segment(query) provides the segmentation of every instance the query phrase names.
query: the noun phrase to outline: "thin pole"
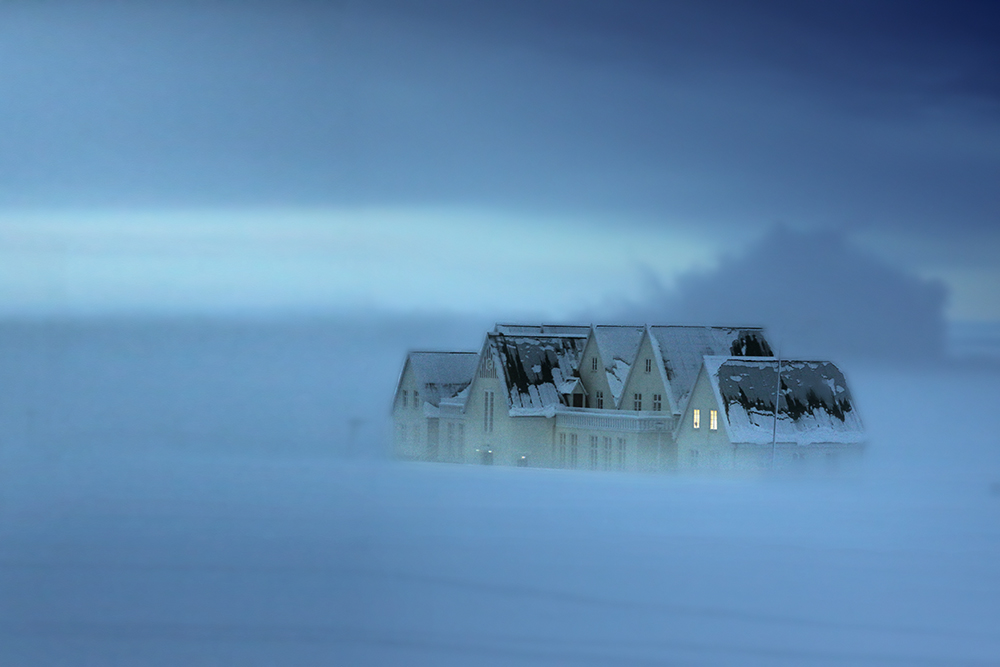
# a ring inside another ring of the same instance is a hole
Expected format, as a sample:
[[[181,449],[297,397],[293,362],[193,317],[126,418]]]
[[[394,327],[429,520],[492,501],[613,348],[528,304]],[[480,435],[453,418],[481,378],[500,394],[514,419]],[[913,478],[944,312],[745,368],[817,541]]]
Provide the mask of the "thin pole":
[[[780,377],[781,371],[781,353],[779,348],[779,353],[777,363],[777,376],[774,406],[774,415],[772,433],[772,441],[771,462],[770,466],[773,470],[775,462],[776,438],[776,430],[778,415],[778,404],[780,393],[780,389],[781,381]]]

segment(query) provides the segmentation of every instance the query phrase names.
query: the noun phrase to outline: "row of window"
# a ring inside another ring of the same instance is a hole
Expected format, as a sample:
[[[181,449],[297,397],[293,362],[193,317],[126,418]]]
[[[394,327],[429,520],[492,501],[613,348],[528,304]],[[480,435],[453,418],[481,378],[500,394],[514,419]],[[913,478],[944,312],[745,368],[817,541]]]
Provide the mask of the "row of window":
[[[600,469],[607,470],[615,469],[624,470],[626,466],[627,443],[624,437],[613,438],[609,436],[602,437],[591,435],[589,442],[589,469],[594,470]],[[560,467],[574,469],[579,468],[579,441],[578,434],[559,433],[558,447],[553,442],[553,457],[558,463]]]
[[[402,407],[406,408],[409,406],[408,395],[408,390],[402,390],[401,395],[401,399]],[[414,409],[419,409],[420,405],[419,396],[419,391],[415,390],[413,392],[413,400],[412,404]]]
[[[657,412],[662,410],[662,394],[653,394],[652,406],[652,410]],[[633,409],[636,411],[642,411],[643,396],[640,392],[633,395]]]
[[[717,451],[709,451],[709,457],[708,466],[713,469],[716,469],[720,467],[722,461],[721,452]],[[696,449],[691,449],[689,452],[689,467],[694,468],[698,468],[700,463],[700,452]]]
[[[718,411],[713,409],[714,410],[710,410],[710,424],[709,426],[710,430],[718,430]],[[701,425],[701,409],[693,409],[693,423],[692,425],[694,429],[699,429]]]
[[[444,454],[447,460],[464,460],[465,448],[465,425],[460,422],[447,422],[445,432]],[[426,453],[429,460],[437,460],[439,451],[440,439],[440,432],[438,419],[428,420],[427,427]],[[408,444],[410,434],[406,423],[397,424],[398,442],[404,445]],[[421,432],[419,425],[413,429],[417,444],[419,445]]]
[[[598,360],[596,356],[591,358],[591,371],[596,372],[598,369]],[[652,360],[648,358],[645,361],[645,372],[650,373],[652,369]]]

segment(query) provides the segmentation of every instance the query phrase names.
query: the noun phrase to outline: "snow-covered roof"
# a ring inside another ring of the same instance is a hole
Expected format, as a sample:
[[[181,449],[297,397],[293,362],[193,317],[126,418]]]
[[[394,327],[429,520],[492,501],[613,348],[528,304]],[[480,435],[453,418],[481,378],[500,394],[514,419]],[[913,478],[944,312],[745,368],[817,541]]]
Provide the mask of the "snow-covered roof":
[[[864,440],[864,430],[842,371],[830,361],[780,360],[781,389],[779,394],[776,438],[778,442],[815,443],[856,443]],[[763,357],[705,357],[705,368],[713,390],[725,417],[727,431],[732,442],[765,444],[773,441],[775,393],[777,389],[779,359]]]
[[[613,325],[596,325],[594,329],[594,334],[604,365],[607,379],[617,407],[631,366],[636,356],[645,326]]]
[[[590,325],[558,325],[542,324],[538,325],[526,324],[507,324],[497,323],[493,332],[511,335],[560,335],[585,336],[589,335]]]
[[[684,326],[649,326],[652,342],[664,370],[673,402],[678,412],[683,412],[702,364],[705,355],[773,357],[771,348],[765,339],[762,328],[738,327]]]
[[[408,360],[416,381],[421,388],[421,398],[435,406],[439,405],[441,401],[454,398],[470,385],[478,365],[478,352],[447,352],[415,351],[409,353]]]
[[[503,375],[508,392],[509,407],[513,409],[532,408],[544,408],[560,404],[560,389],[579,376],[579,366],[588,334],[575,335],[564,333],[545,335],[510,335],[502,333],[490,333],[488,337],[488,353],[494,354]]]

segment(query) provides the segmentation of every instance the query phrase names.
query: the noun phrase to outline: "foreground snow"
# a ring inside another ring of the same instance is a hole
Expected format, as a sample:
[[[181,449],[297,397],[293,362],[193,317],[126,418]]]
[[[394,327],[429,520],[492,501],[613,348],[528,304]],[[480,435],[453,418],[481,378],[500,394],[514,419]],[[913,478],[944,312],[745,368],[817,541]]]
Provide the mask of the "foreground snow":
[[[729,480],[344,460],[289,448],[294,454],[238,453],[232,444],[215,449],[122,431],[29,441],[9,438],[0,445],[0,665],[699,665],[1000,665],[1000,488],[1000,391],[995,374],[949,371],[909,373],[882,370],[849,375],[873,443],[860,476]],[[68,426],[47,422],[31,426],[34,432],[73,433]],[[62,397],[68,406],[91,399]]]

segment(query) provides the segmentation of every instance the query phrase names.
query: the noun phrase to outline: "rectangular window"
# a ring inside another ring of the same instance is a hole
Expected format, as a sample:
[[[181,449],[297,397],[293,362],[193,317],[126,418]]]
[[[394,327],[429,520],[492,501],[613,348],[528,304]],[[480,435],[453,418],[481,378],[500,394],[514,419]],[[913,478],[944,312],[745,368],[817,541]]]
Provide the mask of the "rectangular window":
[[[494,391],[486,391],[484,394],[484,432],[493,432],[494,418]]]
[[[403,389],[402,394],[402,407],[406,408],[407,406],[408,408],[408,391]]]
[[[603,468],[610,471],[612,462],[612,447],[610,438],[605,438],[603,445],[604,445],[603,450],[604,454],[603,459]]]
[[[558,450],[560,458],[561,465],[565,465],[566,451],[566,433],[559,433],[559,443]],[[556,453],[556,447],[553,443],[553,452],[554,458]]]
[[[413,405],[414,409],[419,409],[420,405],[419,404],[419,392],[416,390],[414,390],[413,395]]]
[[[617,440],[617,465],[618,469],[623,470],[625,469],[626,461],[626,439],[620,436]]]
[[[650,374],[651,370],[651,359],[646,358],[648,359],[645,359],[645,372]]]
[[[693,409],[693,429],[700,429],[700,409]]]
[[[662,411],[662,394],[653,394],[653,400],[652,411]]]
[[[570,467],[575,469],[577,467],[578,455],[578,434],[571,434],[570,439]]]
[[[596,406],[599,410],[604,408],[604,396],[603,391],[596,391]]]
[[[598,459],[599,451],[597,439],[596,437],[592,437],[590,441],[590,467],[592,470],[596,470],[598,465]]]
[[[593,371],[597,371],[598,369],[598,362],[597,357],[592,357],[591,366],[591,370]]]
[[[710,410],[710,430],[717,430],[718,426],[718,410]]]
[[[440,438],[439,431],[439,419],[427,419],[427,446],[426,450],[427,456],[427,460],[432,461],[438,461],[439,442]]]
[[[639,393],[634,394],[633,407],[634,411],[642,411],[642,395],[643,394]]]
[[[693,468],[698,468],[699,450],[695,449],[689,451],[689,456],[690,466]]]
[[[464,461],[465,448],[464,423],[458,423],[457,428],[457,457],[460,461]]]
[[[454,458],[455,454],[455,424],[452,422],[448,422],[446,430],[446,456],[450,459]]]

